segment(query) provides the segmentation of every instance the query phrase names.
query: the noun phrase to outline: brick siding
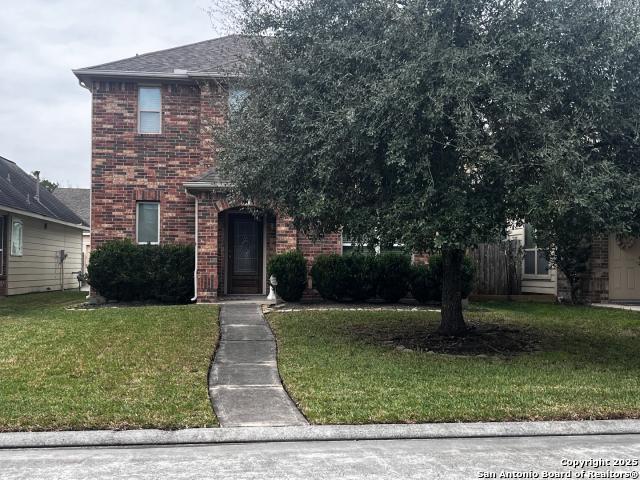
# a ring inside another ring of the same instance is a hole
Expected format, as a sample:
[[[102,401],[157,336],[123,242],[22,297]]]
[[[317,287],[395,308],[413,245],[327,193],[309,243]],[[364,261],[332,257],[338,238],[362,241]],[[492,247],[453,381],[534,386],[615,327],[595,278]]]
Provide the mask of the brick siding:
[[[136,241],[136,203],[140,201],[157,201],[160,205],[160,243],[195,244],[195,199],[185,192],[184,184],[205,172],[215,164],[214,129],[225,120],[227,93],[218,83],[161,83],[162,101],[162,134],[139,134],[137,124],[138,84],[131,81],[97,81],[89,85],[92,95],[92,191],[91,214],[92,220],[91,241],[94,249],[108,240],[128,238]],[[224,292],[225,218],[221,213],[237,206],[229,204],[222,193],[199,193],[198,289],[199,301],[211,301]],[[273,254],[300,248],[311,264],[316,254],[341,252],[341,236],[335,233],[315,244],[298,234],[288,218],[267,216],[266,239],[267,260]]]

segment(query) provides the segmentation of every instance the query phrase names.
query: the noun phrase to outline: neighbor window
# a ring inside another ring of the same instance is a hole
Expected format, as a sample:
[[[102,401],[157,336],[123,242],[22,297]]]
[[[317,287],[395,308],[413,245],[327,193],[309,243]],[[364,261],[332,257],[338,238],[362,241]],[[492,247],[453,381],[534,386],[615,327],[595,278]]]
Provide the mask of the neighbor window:
[[[149,133],[161,133],[161,91],[160,87],[139,87],[138,117],[138,132],[144,134]]]
[[[136,231],[137,242],[141,244],[159,244],[159,224],[160,226],[159,216],[160,212],[159,203],[155,202],[139,202],[137,205],[137,233]]]
[[[22,220],[12,220],[11,241],[11,256],[22,256],[23,252],[23,224]]]
[[[525,224],[524,229],[524,275],[535,275],[548,276],[549,272],[549,266],[548,261],[543,251],[538,249],[535,243],[534,235],[535,231],[530,224]]]

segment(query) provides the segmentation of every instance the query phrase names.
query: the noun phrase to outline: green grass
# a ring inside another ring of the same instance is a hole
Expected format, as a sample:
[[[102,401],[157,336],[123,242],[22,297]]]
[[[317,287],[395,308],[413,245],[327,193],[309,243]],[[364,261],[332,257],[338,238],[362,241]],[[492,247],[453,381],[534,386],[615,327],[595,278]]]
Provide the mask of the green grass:
[[[79,303],[86,293],[58,292],[18,296],[0,299],[0,431],[150,428],[176,428],[212,426],[217,424],[208,398],[207,373],[218,334],[217,319],[218,309],[210,306],[164,306],[67,310],[66,306]]]
[[[405,336],[408,331],[434,331],[440,321],[438,312],[384,311],[314,311],[270,314],[269,318],[278,339],[278,363],[286,388],[313,424],[346,423],[480,421],[630,418],[640,418],[640,313],[618,310],[521,303],[485,304],[465,314],[473,322],[506,323],[527,331],[538,339],[538,350],[513,357],[463,357],[434,354],[422,351],[402,352],[378,340]]]

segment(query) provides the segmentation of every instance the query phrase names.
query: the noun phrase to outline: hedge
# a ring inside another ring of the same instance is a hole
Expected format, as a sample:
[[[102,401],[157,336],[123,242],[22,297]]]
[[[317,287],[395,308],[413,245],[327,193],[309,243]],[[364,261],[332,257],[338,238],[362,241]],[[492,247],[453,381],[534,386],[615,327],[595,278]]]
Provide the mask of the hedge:
[[[390,303],[395,303],[406,296],[409,290],[409,282],[411,271],[411,259],[408,255],[388,252],[376,256],[377,284],[377,292],[379,297]]]
[[[115,240],[106,243],[92,251],[88,268],[89,284],[101,295],[109,300],[126,301],[157,301],[163,303],[188,303],[193,296],[194,247],[190,245],[137,245],[128,240]]]
[[[311,270],[313,285],[323,298],[338,301],[346,301],[350,300],[363,301],[376,295],[377,275],[375,257],[355,253],[346,255],[331,254],[327,255],[321,255],[317,257]]]
[[[363,301],[376,297],[380,298],[390,303],[394,303],[405,297],[409,291],[419,303],[440,302],[442,294],[442,261],[439,255],[431,255],[429,265],[411,265],[410,256],[402,254],[390,252],[377,255],[368,255],[360,253],[321,255],[316,258],[311,273],[314,287],[324,299],[335,301]],[[467,256],[464,260],[462,274],[463,284],[462,293],[465,298],[470,294],[473,286],[473,265]]]

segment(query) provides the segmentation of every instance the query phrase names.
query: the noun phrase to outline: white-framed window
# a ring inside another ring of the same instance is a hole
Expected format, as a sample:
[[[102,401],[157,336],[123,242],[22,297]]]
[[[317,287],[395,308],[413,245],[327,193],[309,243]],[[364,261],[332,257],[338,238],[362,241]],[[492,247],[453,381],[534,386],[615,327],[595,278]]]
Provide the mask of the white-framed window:
[[[161,133],[161,88],[153,86],[140,86],[138,93],[138,132],[142,134],[157,134]]]
[[[22,220],[18,219],[14,219],[12,222],[11,235],[11,252],[10,250],[12,256],[23,256],[23,224]]]
[[[524,265],[523,272],[525,276],[531,276],[549,278],[549,263],[543,251],[539,250],[535,242],[535,231],[531,224],[524,224]]]
[[[159,202],[138,202],[136,208],[137,208],[136,221],[136,239],[139,244],[159,244],[160,232],[160,207]]]

